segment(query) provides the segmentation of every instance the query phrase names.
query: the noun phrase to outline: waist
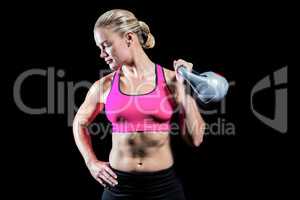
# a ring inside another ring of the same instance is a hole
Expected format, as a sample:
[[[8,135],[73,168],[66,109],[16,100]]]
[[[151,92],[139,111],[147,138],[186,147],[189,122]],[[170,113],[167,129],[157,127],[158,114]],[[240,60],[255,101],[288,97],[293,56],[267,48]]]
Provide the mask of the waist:
[[[111,187],[107,188],[114,196],[126,196],[131,197],[140,195],[145,196],[152,197],[152,196],[157,198],[158,196],[165,195],[169,196],[168,192],[169,193],[174,193],[178,190],[179,186],[174,167],[173,165],[169,167],[161,170],[149,172],[134,172],[136,171],[131,172],[118,170],[112,167],[111,168],[117,176],[118,183],[115,187]],[[141,197],[140,199],[145,199]],[[132,197],[128,199],[133,199]]]
[[[124,180],[125,179],[130,179],[132,182],[132,179],[139,180],[144,180],[149,179],[153,180],[157,179],[166,178],[171,176],[175,176],[175,174],[174,165],[172,164],[171,166],[164,169],[153,171],[125,171],[117,169],[116,169],[110,165],[110,168],[116,173],[117,177]]]
[[[138,133],[136,134],[114,134],[112,138],[112,147],[109,156],[109,161],[112,166],[116,169],[124,171],[154,171],[166,168],[172,164],[173,162],[172,152],[170,144],[170,136],[168,133],[154,134],[150,134]],[[143,165],[139,165],[140,162]]]

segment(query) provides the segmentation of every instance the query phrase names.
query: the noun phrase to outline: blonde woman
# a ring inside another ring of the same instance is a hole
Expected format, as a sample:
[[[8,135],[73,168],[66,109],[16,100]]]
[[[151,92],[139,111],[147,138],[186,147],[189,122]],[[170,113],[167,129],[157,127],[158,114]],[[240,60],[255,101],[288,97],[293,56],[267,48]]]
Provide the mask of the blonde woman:
[[[95,41],[101,52],[100,57],[104,59],[109,66],[112,72],[94,83],[90,89],[83,103],[80,107],[74,119],[73,128],[75,141],[91,174],[105,188],[101,199],[105,200],[134,199],[181,200],[185,199],[183,188],[174,171],[174,162],[170,145],[171,118],[175,110],[179,109],[181,114],[178,123],[183,138],[189,138],[194,146],[199,146],[202,142],[204,131],[204,123],[195,101],[185,90],[184,82],[176,73],[177,66],[183,65],[192,71],[192,64],[181,59],[174,61],[174,71],[165,68],[149,59],[144,49],[154,48],[155,40],[146,23],[138,20],[132,12],[126,10],[117,9],[108,11],[100,16],[95,25],[94,32]],[[87,127],[104,108],[106,114],[112,125],[112,147],[108,161],[97,158],[92,148],[91,141]]]

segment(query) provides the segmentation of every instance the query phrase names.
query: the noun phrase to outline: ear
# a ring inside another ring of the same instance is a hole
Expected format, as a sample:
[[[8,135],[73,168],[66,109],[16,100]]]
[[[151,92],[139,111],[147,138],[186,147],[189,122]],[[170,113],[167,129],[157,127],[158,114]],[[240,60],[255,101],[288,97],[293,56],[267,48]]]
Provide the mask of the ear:
[[[134,33],[132,32],[127,32],[126,34],[125,32],[124,39],[125,37],[125,41],[128,45],[129,42],[129,44],[133,42]]]

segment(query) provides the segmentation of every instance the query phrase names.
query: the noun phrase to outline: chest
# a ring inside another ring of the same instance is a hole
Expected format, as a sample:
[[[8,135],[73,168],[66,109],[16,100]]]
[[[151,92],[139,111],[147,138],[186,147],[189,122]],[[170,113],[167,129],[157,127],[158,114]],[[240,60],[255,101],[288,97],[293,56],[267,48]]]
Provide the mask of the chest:
[[[122,76],[118,82],[118,89],[120,93],[127,95],[137,95],[135,96],[148,94],[154,91],[157,87],[157,81],[155,77],[146,77],[142,79],[136,79],[132,78],[130,79],[123,77]]]

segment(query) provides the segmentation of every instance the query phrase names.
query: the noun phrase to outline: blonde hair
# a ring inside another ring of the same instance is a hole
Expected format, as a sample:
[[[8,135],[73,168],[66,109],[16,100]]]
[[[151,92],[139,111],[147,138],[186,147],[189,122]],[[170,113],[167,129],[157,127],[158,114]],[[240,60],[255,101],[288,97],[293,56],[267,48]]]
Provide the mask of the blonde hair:
[[[150,32],[149,26],[144,22],[137,19],[133,13],[127,10],[119,9],[114,9],[106,12],[99,17],[95,24],[95,25],[94,29],[103,27],[112,29],[115,32],[120,33],[121,36],[128,32],[132,32],[137,34],[140,43],[142,47],[146,49],[153,48],[155,44],[155,40],[153,35]]]

